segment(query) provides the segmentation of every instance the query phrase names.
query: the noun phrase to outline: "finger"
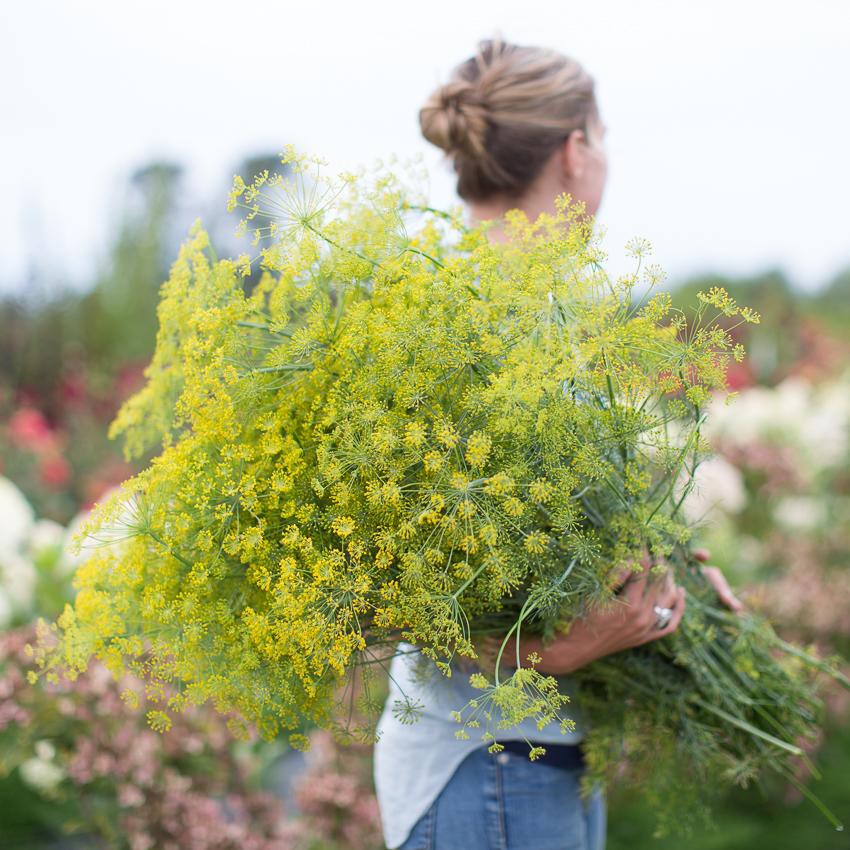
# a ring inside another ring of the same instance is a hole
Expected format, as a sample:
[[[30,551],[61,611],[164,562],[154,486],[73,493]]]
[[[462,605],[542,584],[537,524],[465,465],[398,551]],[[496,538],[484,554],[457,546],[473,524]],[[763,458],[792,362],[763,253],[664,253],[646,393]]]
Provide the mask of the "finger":
[[[669,566],[665,566],[662,570],[654,573],[650,572],[649,577],[649,584],[660,592],[667,592],[675,584],[673,571]]]
[[[679,589],[671,577],[669,578],[660,589],[655,589],[651,592],[647,593],[640,603],[646,612],[652,612],[652,617],[653,623],[657,618],[657,614],[654,609],[657,607],[674,609],[677,604],[679,597]]]
[[[622,591],[624,587],[636,581],[643,581],[647,577],[650,564],[646,558],[641,558],[639,562],[640,568],[636,570],[634,566],[621,568],[616,575],[614,589],[615,593]]]
[[[702,572],[712,586],[721,602],[736,613],[743,609],[743,603],[736,597],[722,572],[719,568],[712,566],[707,566],[702,568]]]
[[[697,548],[692,551],[692,555],[697,561],[704,562],[708,561],[710,557],[710,553],[708,549],[704,548]]]
[[[647,592],[657,598],[664,598],[669,597],[671,593],[675,588],[675,582],[673,570],[669,566],[665,566],[661,572],[653,573],[650,570],[647,582]]]
[[[630,579],[635,574],[633,570],[629,568],[623,568],[618,570],[614,577],[613,590],[615,593],[619,593]]]
[[[671,608],[675,608],[678,603],[680,588],[673,581],[671,576],[670,582],[666,585],[661,593],[657,597],[657,601],[654,603],[661,607]]]
[[[684,614],[686,605],[685,591],[684,587],[679,587],[677,591],[677,599],[674,606],[667,606],[673,608],[674,612],[670,621],[664,629],[657,630],[659,638],[665,636],[675,631],[678,627]]]
[[[646,569],[638,573],[634,574],[625,585],[623,596],[630,604],[636,605],[640,605],[646,596],[646,590],[650,574]]]
[[[674,570],[665,561],[660,561],[655,564],[646,571],[646,583],[647,591],[651,591],[656,594],[666,593],[670,588],[674,582]]]

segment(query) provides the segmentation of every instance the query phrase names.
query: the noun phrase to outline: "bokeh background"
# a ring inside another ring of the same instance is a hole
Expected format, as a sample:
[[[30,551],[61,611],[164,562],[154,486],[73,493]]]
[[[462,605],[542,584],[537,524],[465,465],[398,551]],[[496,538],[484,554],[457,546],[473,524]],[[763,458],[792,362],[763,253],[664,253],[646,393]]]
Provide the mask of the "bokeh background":
[[[438,207],[458,202],[450,169],[420,137],[416,112],[429,93],[483,39],[499,32],[512,42],[553,46],[579,59],[596,79],[598,100],[608,130],[609,180],[598,217],[614,276],[629,267],[622,246],[631,235],[648,237],[679,304],[690,304],[696,290],[717,283],[760,311],[764,320],[742,339],[750,355],[730,376],[738,401],[714,406],[710,433],[719,457],[703,467],[692,515],[706,521],[702,539],[749,603],[770,612],[785,636],[850,656],[850,125],[850,7],[840,0],[690,3],[599,0],[594,3],[433,2],[407,8],[388,2],[301,4],[258,0],[252,4],[29,1],[0,9],[3,197],[0,214],[0,848],[18,848],[381,848],[368,747],[342,750],[318,733],[309,756],[255,740],[238,740],[224,719],[200,710],[163,741],[133,709],[139,682],[116,683],[95,666],[77,686],[45,690],[27,682],[25,646],[37,616],[54,617],[71,594],[76,559],[65,545],[91,504],[134,471],[105,433],[118,405],[139,386],[155,340],[158,288],[192,222],[200,216],[222,255],[243,251],[224,201],[232,177],[274,167],[285,143],[325,157],[336,170],[420,155],[430,174],[430,198]],[[773,786],[730,792],[717,812],[717,829],[687,839],[692,848],[842,848],[850,841],[788,788]],[[815,756],[823,777],[811,786],[843,820],[850,821],[850,712],[843,694],[826,692],[827,724]],[[610,800],[609,848],[675,848],[682,839],[654,839],[652,818],[626,786]]]

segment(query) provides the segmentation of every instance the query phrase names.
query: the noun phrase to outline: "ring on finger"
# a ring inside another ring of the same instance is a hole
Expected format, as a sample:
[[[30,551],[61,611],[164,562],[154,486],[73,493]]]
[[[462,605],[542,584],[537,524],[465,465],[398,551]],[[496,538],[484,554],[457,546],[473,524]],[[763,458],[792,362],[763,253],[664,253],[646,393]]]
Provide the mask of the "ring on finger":
[[[668,625],[672,618],[674,612],[672,608],[659,606],[660,605],[655,604],[653,610],[656,615],[656,627],[659,629],[664,629]]]

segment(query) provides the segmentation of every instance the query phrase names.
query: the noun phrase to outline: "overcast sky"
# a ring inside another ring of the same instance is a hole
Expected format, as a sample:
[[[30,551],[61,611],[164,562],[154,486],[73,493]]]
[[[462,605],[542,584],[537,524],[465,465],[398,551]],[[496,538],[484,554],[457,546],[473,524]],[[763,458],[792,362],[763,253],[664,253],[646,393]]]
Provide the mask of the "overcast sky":
[[[339,170],[395,153],[404,158],[421,150],[432,176],[433,203],[456,203],[453,175],[419,133],[417,110],[430,91],[485,38],[499,31],[510,41],[554,47],[579,59],[597,80],[597,95],[608,130],[609,178],[599,215],[614,271],[622,264],[622,245],[633,234],[648,238],[672,280],[697,272],[748,274],[778,265],[802,288],[814,288],[850,262],[850,5],[846,0],[713,0],[709,2],[602,0],[543,2],[504,0],[434,0],[416,5],[387,0],[225,3],[212,0],[76,0],[4,0],[0,14],[0,149],[5,167],[0,222],[0,288],[19,289],[36,245],[47,245],[38,262],[56,277],[81,284],[105,252],[126,177],[135,165],[160,156],[189,166],[191,201],[200,210],[224,199],[233,168],[247,154],[281,150],[286,142],[326,157]]]

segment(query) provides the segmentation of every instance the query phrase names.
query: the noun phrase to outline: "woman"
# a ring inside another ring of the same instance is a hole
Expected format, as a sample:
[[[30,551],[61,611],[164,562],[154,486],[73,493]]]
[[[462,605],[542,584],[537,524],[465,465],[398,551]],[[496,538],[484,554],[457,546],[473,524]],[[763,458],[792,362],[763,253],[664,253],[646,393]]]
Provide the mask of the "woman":
[[[565,735],[554,722],[540,731],[531,719],[499,734],[505,750],[491,755],[481,739],[458,740],[452,715],[479,694],[468,684],[468,670],[446,678],[411,645],[402,643],[390,666],[390,693],[379,724],[379,739],[375,746],[375,780],[387,847],[408,850],[601,850],[605,839],[605,805],[598,791],[585,802],[580,796],[582,722],[579,707],[571,703],[569,716],[577,721],[575,732]],[[499,220],[508,209],[520,207],[532,221],[542,212],[555,213],[554,198],[565,191],[585,203],[587,214],[596,215],[608,176],[603,124],[596,104],[593,80],[576,61],[550,49],[510,45],[499,38],[480,42],[477,54],[456,68],[449,82],[433,93],[419,113],[423,135],[453,158],[459,196],[467,202],[472,221]],[[545,646],[535,637],[521,638],[521,658],[534,650],[542,657],[538,670],[558,677],[563,692],[570,693],[569,673],[600,657],[667,636],[677,628],[685,608],[684,590],[668,580],[662,582],[650,576],[647,562],[641,572],[622,575],[621,605],[587,612],[566,635]],[[734,610],[740,606],[717,568],[704,568],[722,600]],[[527,741],[545,746],[546,757],[531,763]],[[409,713],[395,710],[401,701],[419,711],[415,723],[406,722]],[[505,240],[501,226],[488,231],[489,239]],[[504,657],[517,657],[512,643]]]

